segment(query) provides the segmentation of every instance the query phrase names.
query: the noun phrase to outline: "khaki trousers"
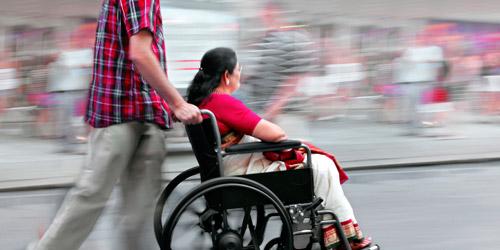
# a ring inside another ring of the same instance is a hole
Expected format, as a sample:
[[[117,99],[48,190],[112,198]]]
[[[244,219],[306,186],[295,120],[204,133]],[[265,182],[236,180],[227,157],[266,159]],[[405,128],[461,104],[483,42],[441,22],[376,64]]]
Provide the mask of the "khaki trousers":
[[[120,180],[122,191],[122,207],[120,221],[124,242],[120,249],[144,249],[137,245],[140,240],[140,235],[143,230],[145,221],[152,217],[154,200],[160,188],[161,180],[161,168],[166,152],[164,134],[156,125],[136,122],[131,122],[93,130],[90,135],[89,152],[84,166],[75,185],[69,192],[55,218],[35,249],[44,250],[73,250],[78,249],[90,233],[98,218],[102,212],[115,184]]]

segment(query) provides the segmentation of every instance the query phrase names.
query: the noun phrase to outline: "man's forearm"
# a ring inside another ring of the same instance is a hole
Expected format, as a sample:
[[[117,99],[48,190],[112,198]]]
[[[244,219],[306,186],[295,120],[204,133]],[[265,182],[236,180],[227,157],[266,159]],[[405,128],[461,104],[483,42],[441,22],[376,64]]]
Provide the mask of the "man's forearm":
[[[179,106],[179,103],[183,101],[183,98],[168,79],[165,73],[162,69],[157,59],[152,52],[150,53],[144,53],[143,56],[138,57],[133,60],[134,64],[143,78],[167,101],[169,105],[175,107]]]

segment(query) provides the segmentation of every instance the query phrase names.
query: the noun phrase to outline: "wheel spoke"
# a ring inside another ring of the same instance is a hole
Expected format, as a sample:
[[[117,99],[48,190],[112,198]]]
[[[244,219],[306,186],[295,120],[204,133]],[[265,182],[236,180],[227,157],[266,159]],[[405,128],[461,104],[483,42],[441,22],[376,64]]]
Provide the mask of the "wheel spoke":
[[[255,250],[260,250],[259,243],[258,243],[256,238],[255,227],[254,227],[252,219],[250,213],[250,208],[245,208],[245,214],[248,214],[248,226],[250,233],[253,245]]]
[[[249,217],[251,216],[249,212],[248,214],[245,208],[245,211],[244,216],[240,230],[240,235],[243,237],[245,235],[247,226],[248,224]]]

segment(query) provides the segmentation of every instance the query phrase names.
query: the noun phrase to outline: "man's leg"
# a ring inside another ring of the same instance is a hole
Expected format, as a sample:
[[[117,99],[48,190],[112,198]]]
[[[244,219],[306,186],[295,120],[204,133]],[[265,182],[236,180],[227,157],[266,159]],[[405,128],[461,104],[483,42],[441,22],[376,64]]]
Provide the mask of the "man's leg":
[[[122,175],[120,181],[122,189],[122,210],[121,227],[123,240],[122,245],[117,249],[128,249],[132,250],[151,249],[157,244],[154,239],[153,224],[152,225],[154,202],[161,185],[161,167],[166,155],[165,142],[165,133],[155,125],[146,124],[144,129],[146,130],[142,136],[139,144],[132,161]],[[147,231],[146,235],[142,234]]]
[[[113,187],[121,173],[128,164],[138,144],[140,136],[138,130],[140,123],[130,123],[115,125],[105,128],[92,130],[87,161],[75,185],[70,191],[52,223],[40,241],[37,245],[36,249],[43,250],[71,250],[78,249],[91,231],[103,209],[108,199]]]

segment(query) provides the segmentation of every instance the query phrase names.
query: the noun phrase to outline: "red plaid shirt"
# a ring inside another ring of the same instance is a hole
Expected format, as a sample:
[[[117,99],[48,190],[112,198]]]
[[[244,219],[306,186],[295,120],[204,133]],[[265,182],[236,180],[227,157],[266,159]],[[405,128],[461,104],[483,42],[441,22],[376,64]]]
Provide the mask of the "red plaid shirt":
[[[95,46],[93,75],[89,93],[86,116],[85,120],[93,127],[98,128],[131,121],[149,122],[157,124],[162,128],[171,128],[170,110],[167,104],[153,88],[145,82],[128,57],[129,40],[131,36],[144,29],[149,30],[154,36],[151,48],[166,73],[165,49],[159,0],[103,0],[97,28]]]

